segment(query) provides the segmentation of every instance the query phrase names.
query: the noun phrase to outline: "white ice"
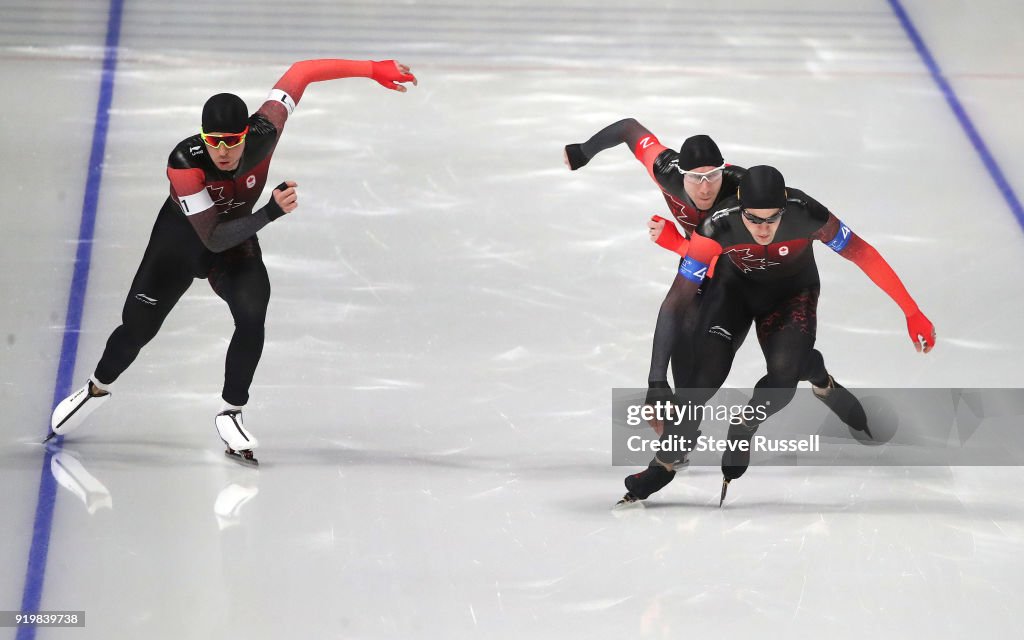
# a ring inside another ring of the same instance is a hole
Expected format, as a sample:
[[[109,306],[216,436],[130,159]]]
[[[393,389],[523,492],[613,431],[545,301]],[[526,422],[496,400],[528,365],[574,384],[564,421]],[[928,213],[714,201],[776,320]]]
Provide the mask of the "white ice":
[[[646,240],[645,219],[666,209],[662,198],[625,147],[610,150],[574,174],[561,165],[561,148],[622,117],[634,116],[673,148],[694,132],[710,133],[736,165],[773,163],[883,252],[938,329],[939,347],[926,357],[913,352],[898,308],[851,264],[818,247],[823,286],[818,343],[836,377],[849,386],[1020,387],[1023,232],[886,2],[881,0],[728,2],[326,2],[126,2],[92,257],[74,383],[85,381],[110,334],[168,186],[163,169],[171,147],[195,129],[203,99],[219,90],[240,93],[254,110],[291,61],[309,57],[396,58],[412,66],[421,83],[403,96],[358,78],[310,86],[284,134],[268,182],[299,181],[301,208],[260,233],[273,285],[266,346],[245,421],[261,441],[259,472],[226,462],[213,428],[231,320],[222,302],[198,280],[115,390],[115,399],[72,436],[49,469],[42,463],[91,145],[108,11],[107,1],[6,0],[0,8],[4,218],[0,264],[2,304],[0,503],[0,611],[19,608],[41,476],[53,472],[58,484],[41,607],[87,611],[84,630],[38,629],[37,638],[263,638],[790,637],[1014,637],[1023,579],[1021,470],[1016,468],[751,468],[719,510],[717,468],[691,468],[644,508],[612,513],[627,469],[610,467],[610,389],[645,385],[653,323],[677,260]],[[1020,105],[1024,93],[1024,7],[1010,1],[903,0],[907,10],[1017,194],[1022,193]],[[749,387],[763,374],[764,362],[753,339],[740,352],[728,385]]]

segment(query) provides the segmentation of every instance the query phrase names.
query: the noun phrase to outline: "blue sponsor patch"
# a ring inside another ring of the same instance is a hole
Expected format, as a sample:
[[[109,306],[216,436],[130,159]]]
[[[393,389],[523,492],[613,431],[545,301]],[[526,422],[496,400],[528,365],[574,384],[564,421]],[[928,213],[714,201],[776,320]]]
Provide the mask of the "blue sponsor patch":
[[[845,249],[849,242],[853,234],[852,230],[841,221],[839,221],[839,229],[833,239],[827,243],[827,246],[838,253]]]
[[[707,273],[708,265],[700,262],[688,256],[683,259],[678,272],[687,279],[698,284],[702,283]]]

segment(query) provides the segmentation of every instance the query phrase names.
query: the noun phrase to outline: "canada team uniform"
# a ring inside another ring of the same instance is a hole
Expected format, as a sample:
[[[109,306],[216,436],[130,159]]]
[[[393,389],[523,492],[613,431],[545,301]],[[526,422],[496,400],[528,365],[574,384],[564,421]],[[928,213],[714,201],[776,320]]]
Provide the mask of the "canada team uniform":
[[[678,152],[664,146],[657,137],[633,118],[627,118],[607,126],[582,144],[570,144],[565,147],[566,158],[572,171],[585,166],[597,153],[624,142],[644,167],[662,194],[672,217],[684,229],[681,235],[671,223],[666,224],[659,243],[685,256],[687,239],[708,214],[710,209],[699,209],[685,189],[683,172],[696,167],[725,165],[721,177],[721,185],[712,207],[735,192],[741,178],[745,172],[743,168],[725,164],[717,145],[707,135],[689,137]],[[667,375],[670,361],[676,386],[684,384],[692,358],[692,333],[696,316],[695,305],[680,307],[667,297],[660,308],[654,335],[648,385],[653,389],[668,388]]]
[[[668,221],[655,242],[685,258],[691,235],[723,201],[735,194],[741,181],[747,172],[744,168],[726,164],[716,144],[706,134],[689,137],[678,152],[663,146],[654,135],[634,119],[628,118],[617,122],[601,130],[585,143],[565,146],[566,159],[573,170],[586,165],[596,153],[625,141],[662,192],[673,218],[680,226],[682,233]],[[681,299],[674,285],[660,307],[653,339],[651,364],[648,380],[650,402],[670,400],[667,372],[670,361],[676,388],[686,386],[695,362],[694,345],[699,305]],[[720,187],[710,208],[700,210],[685,189],[685,174],[693,168],[723,166]],[[828,386],[832,380],[826,372],[822,355],[814,349],[808,368],[801,372],[801,380],[807,380],[817,386]],[[708,272],[709,279],[697,292],[697,303],[712,287],[715,266],[713,261]],[[745,338],[746,329],[733,334],[733,350],[739,349]],[[833,401],[820,396],[834,411]],[[844,413],[840,415],[845,421],[849,415]]]
[[[270,297],[270,282],[256,233],[286,213],[273,198],[263,207],[255,208],[265,187],[272,158],[286,123],[309,83],[347,77],[369,77],[388,88],[404,90],[398,83],[416,79],[395,61],[310,60],[295,63],[277,83],[266,100],[256,112],[246,118],[244,102],[230,94],[214,95],[203,109],[204,131],[178,143],[168,159],[169,194],[158,214],[147,248],[124,303],[121,323],[110,336],[89,383],[56,407],[51,422],[52,435],[66,435],[110,396],[108,388],[133,363],[143,347],[156,335],[168,314],[195,279],[206,279],[215,293],[226,302],[236,326],[227,350],[222,396],[226,407],[215,420],[219,436],[226,442],[228,455],[238,454],[243,462],[256,464],[252,452],[258,442],[242,425],[241,408],[249,401],[249,389],[263,350],[265,318]],[[217,166],[207,146],[211,131],[227,132],[228,148],[245,144],[237,167],[226,171]],[[284,191],[289,185],[283,184],[276,189]]]
[[[798,382],[806,376],[829,378],[819,355],[813,349],[816,336],[816,314],[820,282],[811,242],[817,240],[859,267],[899,305],[907,319],[908,331],[916,344],[923,339],[927,350],[934,344],[934,330],[893,271],[879,253],[821,204],[800,190],[786,188],[783,207],[770,220],[779,226],[769,244],[758,244],[741,219],[747,214],[739,197],[724,200],[692,236],[674,287],[683,299],[692,299],[716,259],[715,284],[704,296],[697,324],[694,368],[685,389],[678,391],[679,403],[704,404],[724,382],[733,363],[735,336],[745,334],[753,322],[767,364],[768,374],[757,383],[750,406],[763,408],[764,420],[789,404]],[[627,478],[626,486],[634,498],[643,499],[672,480],[661,465]],[[743,475],[749,462],[749,453],[728,453],[723,458],[724,490],[728,482]],[[679,437],[693,439],[700,425],[699,415],[691,415],[662,433],[663,442]],[[750,421],[729,427],[729,440],[751,440],[761,421]],[[751,182],[771,170],[782,186],[782,176],[770,166],[751,169]],[[856,419],[844,418],[853,428],[868,430],[862,411]],[[670,465],[683,459],[677,454],[659,454],[658,459]],[[847,398],[849,394],[839,388],[835,399]],[[840,415],[851,407],[832,407]],[[653,482],[649,476],[660,476],[664,483]]]

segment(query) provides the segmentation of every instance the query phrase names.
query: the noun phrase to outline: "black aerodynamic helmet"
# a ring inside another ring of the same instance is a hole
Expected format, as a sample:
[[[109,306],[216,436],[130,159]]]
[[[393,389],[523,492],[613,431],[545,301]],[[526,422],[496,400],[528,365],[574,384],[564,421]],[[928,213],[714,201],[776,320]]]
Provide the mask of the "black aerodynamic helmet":
[[[239,96],[228,93],[220,93],[209,98],[204,105],[202,115],[202,131],[209,133],[213,132],[224,133],[241,133],[248,124],[248,111],[245,103]]]
[[[686,139],[680,149],[678,163],[679,168],[684,171],[689,171],[698,167],[709,166],[718,167],[725,163],[718,146],[709,136],[701,134]]]
[[[746,174],[741,180],[737,194],[739,200],[743,207],[754,209],[782,208],[786,205],[787,193],[783,175],[776,168],[765,165],[760,165],[749,168]]]

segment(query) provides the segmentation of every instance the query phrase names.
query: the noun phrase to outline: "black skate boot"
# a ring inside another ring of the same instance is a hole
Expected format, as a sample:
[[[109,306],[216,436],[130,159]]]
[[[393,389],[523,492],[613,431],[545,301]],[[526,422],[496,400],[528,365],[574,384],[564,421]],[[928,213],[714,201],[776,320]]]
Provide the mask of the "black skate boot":
[[[644,471],[626,477],[624,482],[627,492],[615,506],[631,504],[644,499],[668,485],[675,478],[676,470],[670,470],[654,459]]]
[[[829,374],[827,386],[823,387],[812,386],[812,390],[815,396],[820,400],[850,428],[854,430],[864,432],[869,438],[873,438],[867,423],[866,414],[860,402],[851,392],[836,381]]]
[[[723,474],[723,483],[721,491],[719,507],[722,506],[730,482],[742,476],[748,468],[750,460],[750,442],[760,425],[751,426],[742,423],[737,425],[730,425],[728,433],[728,441],[731,447],[723,453],[721,466]],[[741,449],[735,444],[746,441],[747,447]]]

